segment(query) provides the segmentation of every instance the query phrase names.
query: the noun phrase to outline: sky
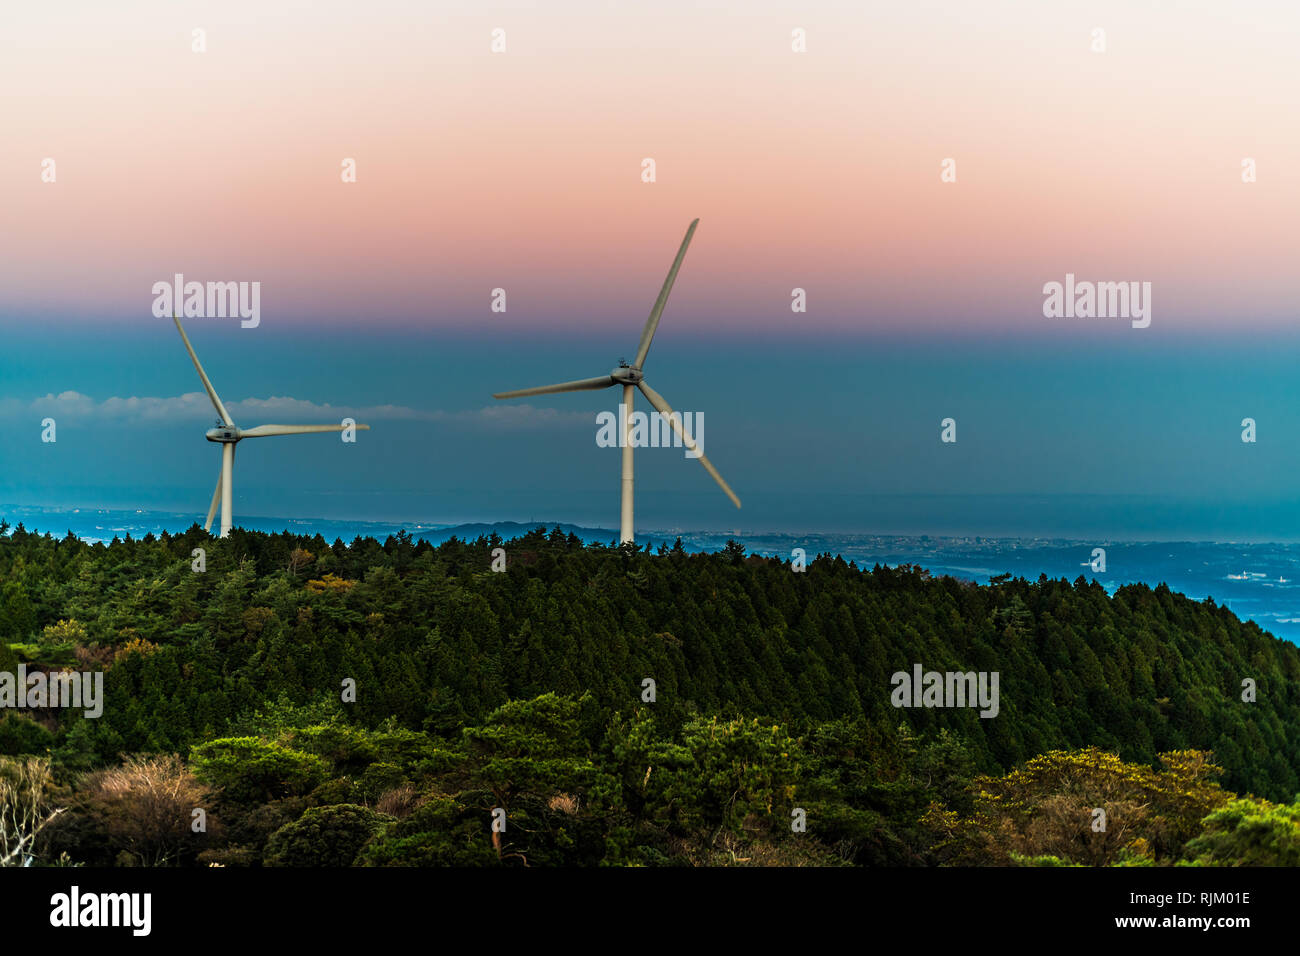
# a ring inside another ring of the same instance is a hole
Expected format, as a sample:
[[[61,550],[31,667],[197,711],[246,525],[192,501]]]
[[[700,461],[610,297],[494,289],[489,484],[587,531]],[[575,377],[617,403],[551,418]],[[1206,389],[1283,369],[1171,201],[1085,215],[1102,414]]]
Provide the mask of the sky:
[[[322,435],[242,442],[235,472],[235,513],[427,521],[550,520],[614,526],[620,453],[596,446],[596,412],[616,407],[616,390],[494,402],[491,392],[599,375],[635,353],[639,332],[689,221],[701,219],[645,367],[647,380],[679,410],[705,414],[704,450],[745,503],[740,512],[679,448],[637,451],[637,517],[643,527],[1280,540],[1300,539],[1297,250],[1300,246],[1300,8],[1281,2],[654,3],[74,3],[0,8],[0,504],[207,511],[220,455],[201,435],[215,417],[170,320],[153,314],[159,280],[260,282],[260,323],[193,316],[186,324],[195,348],[239,425],[360,419],[372,425],[352,446]],[[1045,317],[1044,285],[1078,280],[1150,283],[1151,320]],[[57,421],[57,442],[40,441],[45,417]],[[940,441],[943,419],[956,420],[956,443]],[[804,289],[807,311],[792,312],[793,289]],[[1248,416],[1258,440],[1240,440]]]

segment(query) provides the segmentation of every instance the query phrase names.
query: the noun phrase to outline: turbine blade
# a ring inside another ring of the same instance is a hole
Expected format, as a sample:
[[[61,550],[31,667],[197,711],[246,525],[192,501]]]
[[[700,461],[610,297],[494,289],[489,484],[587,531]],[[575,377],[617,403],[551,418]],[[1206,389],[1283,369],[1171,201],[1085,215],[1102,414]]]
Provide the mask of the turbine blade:
[[[174,313],[173,318],[187,350],[206,390],[208,395],[224,424],[232,427],[234,423],[220,399],[201,365],[179,320]]]
[[[265,424],[249,429],[241,429],[239,433],[241,438],[262,437],[313,433],[340,432],[348,426],[338,425],[295,425]],[[369,430],[370,426],[365,424],[355,424],[354,428],[358,430]]]
[[[222,491],[224,466],[219,472],[218,478],[209,510],[203,527],[205,532],[209,531],[217,511]]]
[[[631,364],[633,368],[641,369],[656,331],[669,294],[699,221],[697,218],[691,222],[644,328],[635,358]]]
[[[684,444],[688,449],[699,452],[698,460],[737,507],[741,508],[741,502],[717,470],[698,447],[694,441],[684,430],[680,417],[675,415],[671,407],[662,396],[649,386],[645,381],[641,381],[637,386],[649,401],[662,416],[669,421],[674,430],[681,436]]]
[[[505,399],[547,394],[602,389],[615,384],[615,380],[609,374],[600,377],[557,384],[493,394],[495,399]]]

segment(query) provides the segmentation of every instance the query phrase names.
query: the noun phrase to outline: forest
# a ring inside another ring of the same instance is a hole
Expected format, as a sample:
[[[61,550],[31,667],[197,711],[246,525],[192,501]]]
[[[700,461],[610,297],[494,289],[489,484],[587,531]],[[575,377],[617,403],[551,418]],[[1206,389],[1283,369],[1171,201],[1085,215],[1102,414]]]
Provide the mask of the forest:
[[[557,530],[432,545],[402,532],[381,542],[236,531],[221,540],[200,530],[92,544],[0,524],[0,672],[102,674],[102,714],[69,707],[0,708],[0,866],[588,866],[1300,865],[1300,717],[1300,650],[1209,600],[1193,601],[1162,586],[1126,585],[1110,596],[1096,581],[999,577],[983,586],[908,566],[863,568],[826,554],[800,568],[731,543],[715,554],[593,545]],[[1001,704],[992,718],[971,708],[897,707],[891,701],[891,674],[924,669],[998,674]]]

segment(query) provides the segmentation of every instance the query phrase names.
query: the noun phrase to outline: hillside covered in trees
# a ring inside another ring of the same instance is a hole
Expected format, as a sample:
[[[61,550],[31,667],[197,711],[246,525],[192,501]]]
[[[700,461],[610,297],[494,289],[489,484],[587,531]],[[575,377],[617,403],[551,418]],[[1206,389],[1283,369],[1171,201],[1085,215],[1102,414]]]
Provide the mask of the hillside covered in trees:
[[[822,864],[1300,862],[1300,739],[1300,651],[1209,601],[1196,603],[1163,587],[1126,586],[1110,597],[1095,581],[998,579],[982,587],[909,567],[864,569],[824,555],[801,570],[732,545],[717,555],[590,546],[558,531],[432,546],[401,533],[381,543],[239,532],[217,541],[195,526],[186,534],[91,545],[0,525],[0,643],[0,670],[104,672],[102,717],[70,709],[0,709],[0,794],[41,824],[28,838],[1,832],[0,855],[39,863],[283,865],[364,864]],[[919,664],[926,670],[999,673],[1000,708],[988,719],[971,708],[894,707],[890,676]],[[1244,679],[1255,681],[1255,700],[1242,700]],[[1095,808],[1107,809],[1108,826],[1095,828]]]

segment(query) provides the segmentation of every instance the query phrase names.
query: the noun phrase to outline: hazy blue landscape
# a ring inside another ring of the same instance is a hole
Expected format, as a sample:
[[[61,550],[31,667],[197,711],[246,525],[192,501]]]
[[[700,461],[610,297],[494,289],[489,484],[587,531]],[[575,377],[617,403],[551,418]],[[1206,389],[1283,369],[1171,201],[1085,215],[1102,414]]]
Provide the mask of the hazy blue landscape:
[[[801,547],[809,560],[822,553],[837,554],[862,566],[916,564],[933,572],[984,583],[994,576],[1007,573],[1033,581],[1045,573],[1050,578],[1094,577],[1110,592],[1127,583],[1164,584],[1196,600],[1211,598],[1275,635],[1300,644],[1300,545],[1287,543],[1155,542],[1002,537],[861,534],[718,532],[650,528],[640,530],[640,543],[655,548],[680,538],[689,551],[718,551],[730,538],[741,542],[752,553],[788,558]],[[270,533],[289,532],[349,541],[360,535],[384,539],[401,529],[436,544],[455,536],[466,540],[496,533],[507,540],[540,525],[559,526],[590,543],[613,543],[617,531],[553,521],[456,524],[429,522],[400,523],[241,516],[242,527]],[[69,532],[89,542],[186,530],[198,519],[193,513],[99,510],[59,510],[0,505],[0,518],[34,531],[61,537]],[[1105,550],[1106,572],[1091,571],[1092,552],[1098,546]]]

